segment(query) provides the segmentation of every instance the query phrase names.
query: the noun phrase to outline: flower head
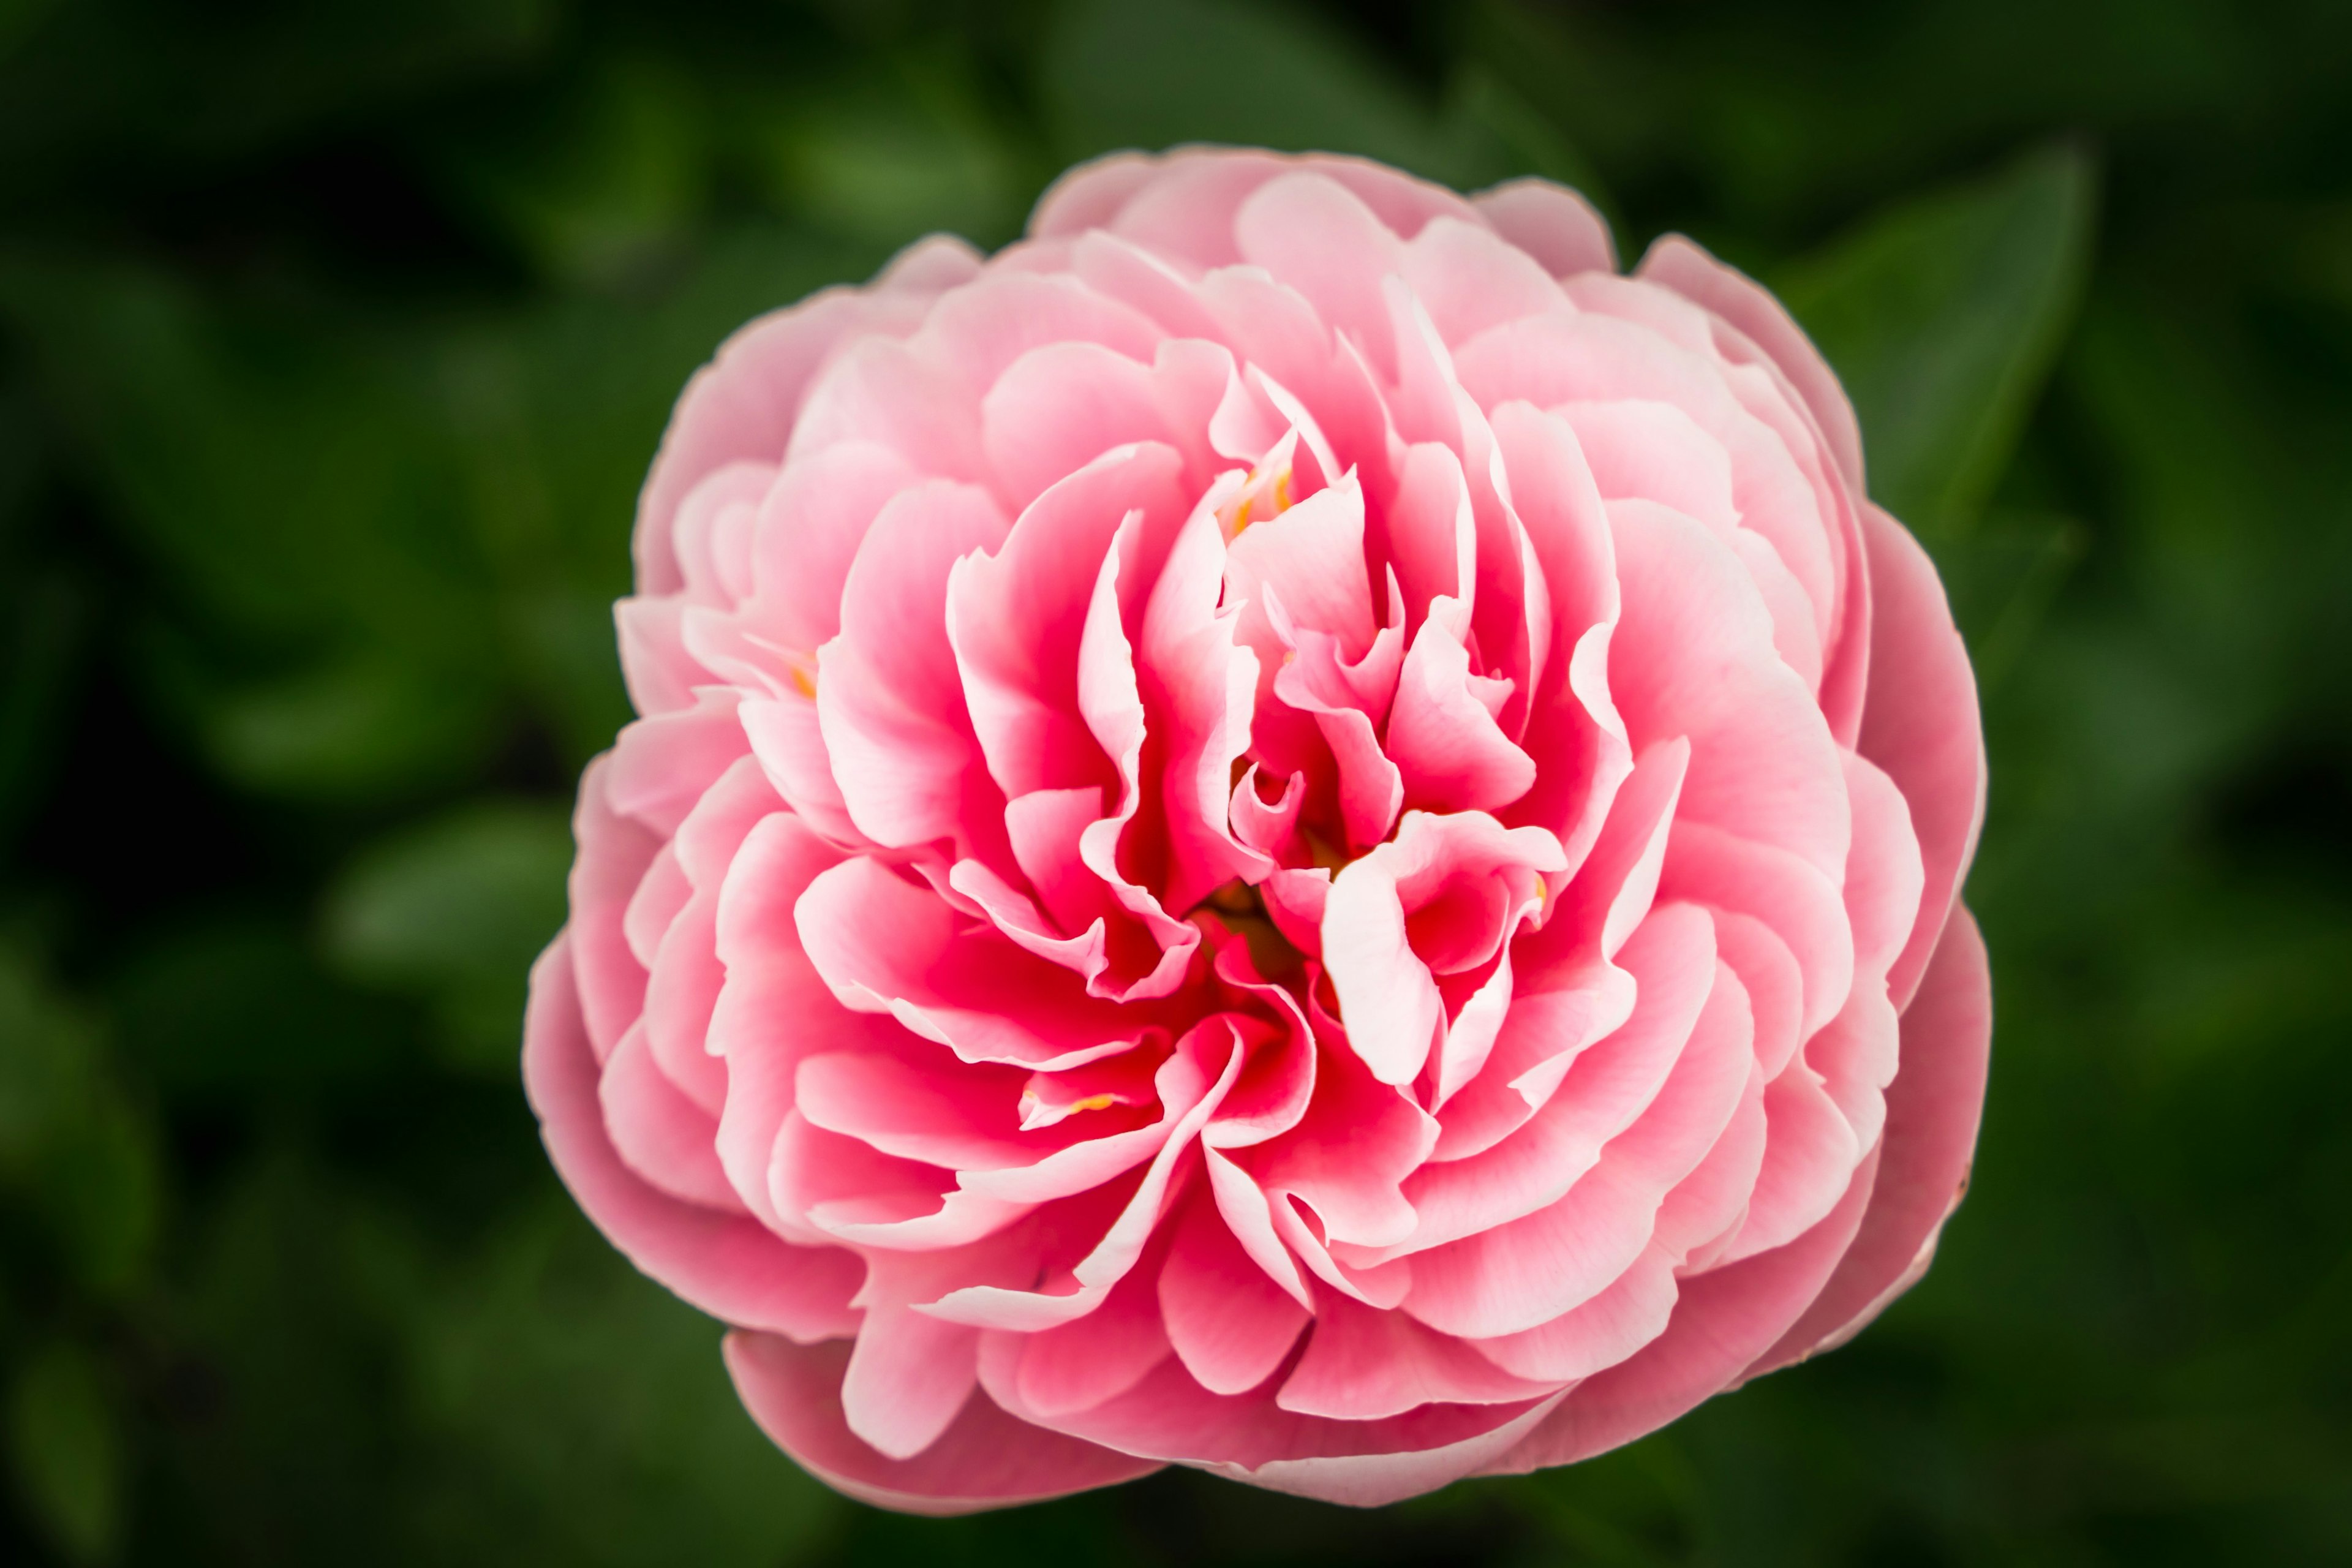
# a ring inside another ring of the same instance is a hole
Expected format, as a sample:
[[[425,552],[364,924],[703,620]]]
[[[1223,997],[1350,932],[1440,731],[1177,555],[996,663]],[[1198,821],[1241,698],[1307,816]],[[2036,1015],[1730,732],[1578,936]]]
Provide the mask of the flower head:
[[[1851,1332],[1921,1272],[1964,1177],[1981,1097],[1990,1005],[1981,947],[1955,899],[1979,824],[1984,776],[1971,677],[1931,566],[1903,529],[1865,500],[1855,421],[1829,368],[1765,290],[1676,237],[1621,277],[1603,226],[1572,192],[1527,181],[1469,200],[1362,161],[1197,150],[1087,164],[1048,193],[1024,241],[985,261],[952,240],[915,247],[866,289],[831,290],[743,329],[685,392],[644,494],[621,648],[639,718],[582,780],[571,923],[535,972],[525,1069],[555,1163],[592,1217],[645,1270],[733,1327],[727,1358],[751,1413],[794,1458],[845,1491],[941,1512],[1052,1496],[1178,1462],[1316,1497],[1365,1503],[1591,1455]]]

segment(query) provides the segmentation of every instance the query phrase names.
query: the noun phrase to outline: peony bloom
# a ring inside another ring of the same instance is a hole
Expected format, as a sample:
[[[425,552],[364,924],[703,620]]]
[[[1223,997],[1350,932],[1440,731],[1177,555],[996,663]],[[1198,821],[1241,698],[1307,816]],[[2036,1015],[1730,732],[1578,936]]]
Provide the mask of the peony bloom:
[[[1359,160],[1195,150],[1087,164],[1045,195],[1027,239],[986,260],[951,239],[917,245],[864,289],[833,289],[744,328],[685,391],[643,494],[620,646],[638,718],[582,780],[569,924],[535,969],[523,1067],[555,1165],[593,1219],[646,1272],[730,1326],[725,1357],[752,1416],[796,1460],[842,1490],[889,1507],[944,1513],[1046,1498],[1177,1465],[1360,1505],[1593,1455],[1852,1333],[1922,1273],[1967,1175],[1985,1077],[1990,1005],[1983,947],[1956,898],[1980,821],[1985,773],[1971,674],[1932,566],[1907,532],[1865,500],[1856,421],[1831,370],[1765,290],[1676,237],[1621,277],[1603,226],[1572,192],[1527,181],[1467,199]]]

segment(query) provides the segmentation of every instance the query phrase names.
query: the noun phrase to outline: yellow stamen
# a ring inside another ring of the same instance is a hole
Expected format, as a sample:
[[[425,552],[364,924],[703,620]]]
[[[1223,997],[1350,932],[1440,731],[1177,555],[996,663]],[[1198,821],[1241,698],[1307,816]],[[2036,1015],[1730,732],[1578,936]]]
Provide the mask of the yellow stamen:
[[[802,696],[813,701],[816,694],[817,666],[812,656],[788,650],[782,657],[786,679],[791,687]]]

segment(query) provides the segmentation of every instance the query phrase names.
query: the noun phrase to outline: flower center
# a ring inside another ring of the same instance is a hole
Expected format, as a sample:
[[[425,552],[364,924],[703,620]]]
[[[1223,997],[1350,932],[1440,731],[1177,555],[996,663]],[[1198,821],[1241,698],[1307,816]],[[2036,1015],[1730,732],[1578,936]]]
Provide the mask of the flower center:
[[[1193,911],[1194,919],[1207,918],[1243,939],[1258,974],[1266,981],[1282,982],[1303,972],[1305,955],[1285,937],[1267,910],[1259,889],[1236,879],[1213,890]]]

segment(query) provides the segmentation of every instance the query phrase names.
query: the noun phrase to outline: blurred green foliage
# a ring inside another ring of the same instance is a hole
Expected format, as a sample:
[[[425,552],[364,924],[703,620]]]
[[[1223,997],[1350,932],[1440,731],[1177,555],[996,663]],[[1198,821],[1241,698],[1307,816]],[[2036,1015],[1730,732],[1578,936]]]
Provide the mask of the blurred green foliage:
[[[0,2],[0,1558],[34,1563],[2327,1563],[2352,1549],[2352,10],[2320,0],[2020,0],[1245,5],[1239,0],[804,0],[801,5],[493,0],[177,7],[154,0]],[[1467,187],[1532,171],[1582,184],[1619,223],[1625,251],[1679,227],[1777,284],[1841,369],[1861,408],[1874,490],[1937,554],[1983,676],[1996,783],[1972,897],[1994,946],[2000,1030],[1978,1183],[1930,1279],[1856,1343],[1587,1466],[1359,1516],[1181,1475],[1013,1515],[940,1523],[881,1516],[824,1493],[765,1445],[732,1401],[709,1323],[631,1272],[582,1222],[550,1176],[514,1080],[521,967],[560,919],[570,783],[624,719],[607,605],[626,585],[631,500],[677,388],[728,329],[942,226],[997,245],[1061,166],[1102,149],[1191,138],[1357,150]]]

